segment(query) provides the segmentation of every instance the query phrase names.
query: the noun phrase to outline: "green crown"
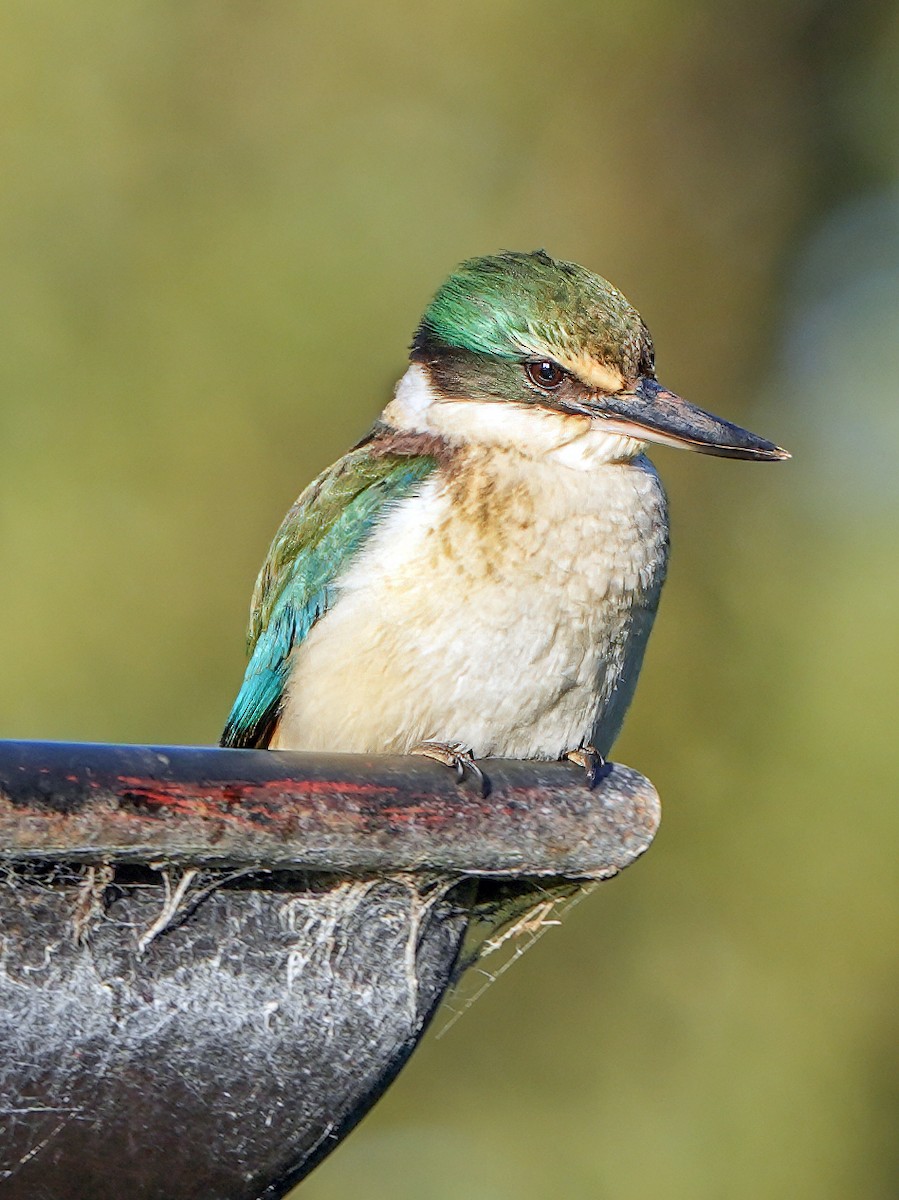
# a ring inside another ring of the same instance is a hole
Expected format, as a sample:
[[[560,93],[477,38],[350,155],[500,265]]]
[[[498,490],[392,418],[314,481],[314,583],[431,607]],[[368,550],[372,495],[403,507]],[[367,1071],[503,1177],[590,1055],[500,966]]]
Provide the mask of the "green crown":
[[[507,359],[520,359],[533,356],[570,357],[585,354],[599,361],[634,371],[647,359],[652,362],[652,342],[639,314],[611,283],[577,264],[554,259],[542,249],[531,253],[507,252],[466,260],[446,279],[425,311],[413,343],[413,352],[438,344]]]

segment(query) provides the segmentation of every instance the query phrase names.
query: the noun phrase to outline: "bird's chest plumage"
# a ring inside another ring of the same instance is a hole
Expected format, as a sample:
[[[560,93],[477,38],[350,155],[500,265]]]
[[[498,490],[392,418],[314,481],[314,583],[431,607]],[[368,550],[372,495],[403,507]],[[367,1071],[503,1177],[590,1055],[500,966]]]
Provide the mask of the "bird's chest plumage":
[[[668,543],[664,491],[647,460],[578,470],[493,451],[431,476],[418,495],[403,502],[385,521],[340,581],[338,601],[296,650],[277,744],[303,748],[369,752],[402,751],[427,738],[463,742],[480,755],[555,757],[593,737],[604,751],[615,735],[635,681],[664,574]]]

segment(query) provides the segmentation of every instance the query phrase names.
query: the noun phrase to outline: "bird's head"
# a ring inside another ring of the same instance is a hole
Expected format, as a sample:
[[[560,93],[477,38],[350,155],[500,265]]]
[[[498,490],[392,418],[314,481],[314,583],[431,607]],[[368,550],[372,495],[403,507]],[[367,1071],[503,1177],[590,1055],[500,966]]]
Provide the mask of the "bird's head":
[[[503,444],[532,453],[565,452],[576,444],[591,460],[618,461],[634,457],[648,440],[728,457],[767,460],[789,458],[787,452],[750,432],[691,405],[656,382],[652,339],[640,316],[619,291],[602,278],[581,267],[538,251],[531,253],[506,252],[465,261],[445,281],[425,311],[413,341],[410,368],[385,416],[406,428],[427,429],[463,441]]]

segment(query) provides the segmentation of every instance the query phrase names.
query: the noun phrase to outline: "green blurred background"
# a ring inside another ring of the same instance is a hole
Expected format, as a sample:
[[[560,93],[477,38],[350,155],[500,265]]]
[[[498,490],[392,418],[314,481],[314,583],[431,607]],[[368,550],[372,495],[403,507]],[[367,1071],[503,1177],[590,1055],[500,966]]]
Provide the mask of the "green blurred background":
[[[362,433],[388,396],[420,309],[455,261],[478,252],[541,246],[609,275],[641,310],[655,336],[661,379],[686,396],[790,447],[794,462],[769,468],[657,450],[674,511],[673,565],[637,699],[615,755],[651,775],[667,805],[664,827],[648,859],[585,901],[438,1040],[431,1038],[372,1116],[303,1186],[306,1200],[483,1200],[614,1197],[618,1200],[895,1197],[899,1191],[899,890],[897,884],[899,513],[899,10],[896,5],[765,0],[754,5],[698,0],[422,4],[193,2],[11,3],[0,9],[0,329],[1,731],[4,736],[171,742],[213,742],[241,677],[246,602],[271,534],[299,488]]]

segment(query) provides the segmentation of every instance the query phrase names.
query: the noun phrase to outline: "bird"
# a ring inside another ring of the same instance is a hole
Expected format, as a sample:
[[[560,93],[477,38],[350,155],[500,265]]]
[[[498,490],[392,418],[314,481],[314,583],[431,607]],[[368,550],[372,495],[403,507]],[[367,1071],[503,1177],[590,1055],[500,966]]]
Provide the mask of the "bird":
[[[685,401],[657,381],[652,337],[638,312],[612,284],[588,269],[540,251],[498,253],[465,260],[449,275],[426,308],[412,340],[408,367],[369,434],[303,491],[277,530],[250,603],[249,664],[221,737],[222,746],[377,754],[423,753],[463,772],[490,758],[574,760],[594,782],[631,702],[666,573],[669,542],[668,504],[658,473],[645,454],[649,442],[738,459],[773,462],[791,457],[783,448]]]

